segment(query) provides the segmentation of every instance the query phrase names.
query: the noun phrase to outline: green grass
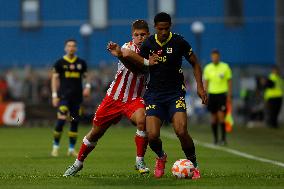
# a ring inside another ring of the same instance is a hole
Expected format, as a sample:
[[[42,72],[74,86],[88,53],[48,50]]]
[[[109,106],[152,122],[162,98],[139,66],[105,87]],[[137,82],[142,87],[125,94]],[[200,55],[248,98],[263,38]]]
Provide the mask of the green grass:
[[[68,178],[61,177],[67,166],[74,162],[74,158],[66,156],[68,141],[66,131],[63,136],[60,157],[54,158],[49,156],[51,148],[52,129],[47,127],[39,128],[40,127],[28,128],[23,127],[15,128],[0,128],[0,188],[111,188],[203,188],[284,188],[284,168],[282,167],[243,158],[235,155],[220,151],[206,148],[201,146],[196,146],[202,175],[202,179],[198,180],[182,180],[176,179],[170,174],[170,169],[175,160],[184,157],[177,139],[170,139],[162,136],[164,148],[168,154],[168,160],[166,174],[162,179],[154,179],[152,173],[155,157],[152,151],[149,149],[146,156],[146,161],[151,169],[151,174],[142,176],[137,174],[134,170],[135,147],[133,138],[135,131],[135,127],[127,127],[113,126],[106,134],[98,144],[96,149],[90,155],[85,162],[84,168],[76,177]],[[246,129],[239,126],[229,137],[229,147],[235,149],[258,156],[279,161],[284,162],[284,129],[272,130],[264,128]],[[194,126],[189,129],[193,137],[198,140],[205,142],[211,142],[211,137],[210,128],[203,126]],[[80,142],[84,134],[90,129],[90,125],[80,128]],[[167,132],[172,132],[170,127],[163,129]]]

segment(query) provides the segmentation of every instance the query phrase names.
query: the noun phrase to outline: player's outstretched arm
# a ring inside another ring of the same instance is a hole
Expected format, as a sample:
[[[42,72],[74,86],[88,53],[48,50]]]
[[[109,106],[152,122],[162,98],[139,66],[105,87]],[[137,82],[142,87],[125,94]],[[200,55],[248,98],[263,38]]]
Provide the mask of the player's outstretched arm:
[[[122,48],[124,49],[121,49],[123,57],[124,58],[135,64],[139,66],[139,67],[150,66],[157,64],[158,64],[158,60],[159,56],[158,55],[154,53],[151,55],[149,55],[149,59],[146,59],[141,56],[133,51],[128,49]]]
[[[208,98],[205,90],[204,87],[202,79],[202,70],[200,65],[195,54],[193,53],[192,53],[188,60],[191,65],[192,65],[195,78],[197,85],[197,91],[198,95],[201,99],[203,104],[207,104],[208,102]]]
[[[118,57],[121,62],[130,70],[135,73],[137,72],[141,72],[140,73],[145,71],[145,66],[151,66],[157,64],[158,64],[158,55],[154,54],[150,56],[149,55],[149,59],[146,59],[142,57],[133,51],[129,49],[124,48],[120,48],[119,45],[113,42],[109,42],[107,46],[108,51],[114,56]]]
[[[118,44],[111,41],[110,41],[107,46],[107,50],[114,56],[118,58],[125,66],[128,69],[132,72],[135,73],[140,73],[142,72],[142,68],[134,64],[130,61],[123,57],[123,53],[121,48]]]

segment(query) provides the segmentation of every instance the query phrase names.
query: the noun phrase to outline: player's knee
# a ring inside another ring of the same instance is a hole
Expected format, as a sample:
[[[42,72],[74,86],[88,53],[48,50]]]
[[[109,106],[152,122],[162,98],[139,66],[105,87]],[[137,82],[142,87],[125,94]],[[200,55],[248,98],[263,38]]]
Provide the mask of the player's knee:
[[[147,134],[149,142],[157,140],[159,137],[159,133],[152,132],[148,132]]]
[[[102,125],[103,126],[94,126],[88,134],[87,136],[90,141],[93,142],[97,142],[104,134],[107,129],[108,128],[104,128],[106,127]]]
[[[137,119],[136,124],[138,130],[143,131],[146,129],[146,123],[145,119]]]
[[[188,133],[187,129],[185,128],[187,127],[181,127],[177,129],[176,130],[175,132],[178,138],[183,138],[187,137]]]

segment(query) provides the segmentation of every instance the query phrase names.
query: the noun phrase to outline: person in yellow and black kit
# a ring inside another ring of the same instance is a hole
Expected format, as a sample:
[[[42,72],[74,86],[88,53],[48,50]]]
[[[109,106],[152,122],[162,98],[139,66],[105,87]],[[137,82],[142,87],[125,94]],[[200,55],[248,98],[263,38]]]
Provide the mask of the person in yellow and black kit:
[[[208,93],[208,109],[211,114],[211,125],[214,138],[214,144],[226,145],[227,143],[226,137],[225,122],[226,104],[231,103],[232,89],[232,84],[231,80],[232,76],[232,72],[228,64],[224,62],[220,61],[220,54],[218,50],[214,49],[211,53],[211,58],[212,62],[205,66],[204,73],[205,87]],[[221,128],[221,140],[219,140],[218,135],[218,129],[219,125]]]
[[[279,128],[278,121],[278,116],[280,112],[282,104],[283,90],[283,81],[280,75],[280,71],[278,67],[274,66],[272,69],[272,71],[269,76],[267,81],[266,88],[264,92],[264,97],[266,104],[267,116],[266,120],[269,127],[275,128]]]
[[[90,83],[86,83],[84,90],[83,89],[83,78],[86,78],[87,66],[86,62],[82,59],[76,56],[77,46],[77,41],[73,39],[69,39],[65,41],[65,50],[66,54],[61,58],[57,60],[53,67],[53,72],[51,81],[52,95],[52,102],[53,106],[58,108],[57,113],[57,121],[54,132],[53,148],[50,156],[56,157],[58,156],[59,144],[64,125],[66,121],[71,121],[69,134],[69,147],[67,155],[70,156],[77,156],[77,153],[74,149],[76,142],[77,137],[78,127],[80,116],[80,105],[83,99],[83,95],[85,96],[89,96],[91,87]]]

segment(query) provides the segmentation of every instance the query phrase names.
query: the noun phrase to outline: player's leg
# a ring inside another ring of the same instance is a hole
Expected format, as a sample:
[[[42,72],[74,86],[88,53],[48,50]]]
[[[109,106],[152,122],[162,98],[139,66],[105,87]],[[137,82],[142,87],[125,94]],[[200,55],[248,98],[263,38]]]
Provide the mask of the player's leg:
[[[187,116],[185,112],[177,112],[173,115],[172,119],[172,123],[176,134],[179,139],[183,151],[187,159],[188,159],[194,164],[195,168],[192,179],[199,179],[200,177],[200,172],[198,168],[198,164],[196,159],[195,146],[193,141],[191,137],[188,132],[187,127]]]
[[[200,172],[198,168],[198,164],[196,159],[195,146],[193,141],[187,130],[187,122],[186,105],[184,95],[184,91],[180,91],[177,95],[176,98],[171,99],[168,104],[169,116],[171,119],[172,124],[175,132],[180,142],[183,151],[187,159],[189,159],[193,164],[195,168],[193,174],[192,179],[199,179],[200,177]]]
[[[137,127],[137,130],[134,139],[135,139],[136,149],[136,162],[135,167],[141,174],[150,172],[149,171],[149,168],[147,168],[145,163],[144,158],[146,151],[148,143],[148,140],[146,132],[146,122],[145,109],[143,108],[139,108],[139,109],[135,111],[132,115],[130,119],[133,123],[134,122]]]
[[[79,151],[78,156],[73,165],[69,166],[67,170],[65,172],[63,176],[73,176],[79,171],[83,168],[83,163],[84,161],[87,157],[90,152],[93,151],[96,145],[98,140],[102,137],[108,128],[109,128],[110,124],[108,125],[94,126],[89,132],[83,139],[83,142],[81,146]]]
[[[69,108],[68,110],[67,102],[62,100],[61,100],[58,107],[57,112],[57,120],[55,128],[53,134],[53,150],[52,148],[51,156],[56,157],[58,156],[59,147],[60,145],[60,141],[63,129],[63,127],[65,123],[69,113]]]
[[[98,109],[97,110],[95,116],[93,120],[93,127],[89,133],[84,137],[83,142],[80,148],[77,159],[75,160],[74,164],[69,167],[66,171],[63,176],[73,176],[79,171],[82,169],[84,160],[85,160],[89,153],[94,149],[96,145],[98,140],[102,137],[111,124],[116,123],[121,119],[121,105],[116,103],[110,98],[106,97],[102,102]]]
[[[146,128],[148,136],[149,145],[153,152],[155,152],[158,157],[162,158],[165,154],[162,147],[162,142],[160,138],[160,127],[161,129],[162,121],[156,116],[147,116],[146,119]]]
[[[136,161],[135,168],[142,174],[150,172],[146,165],[144,161],[144,158],[148,143],[148,140],[146,132],[146,124],[145,107],[144,102],[142,98],[138,98],[138,99],[132,101],[128,103],[126,103],[125,108],[126,111],[124,113],[131,121],[133,123],[136,125],[137,129],[134,139],[135,139],[136,149]]]
[[[158,156],[156,159],[156,163],[154,173],[154,177],[158,178],[162,177],[164,174],[165,164],[167,160],[167,156],[163,149],[162,142],[160,138],[160,129],[164,120],[166,116],[164,106],[162,107],[160,103],[157,102],[152,98],[158,94],[146,93],[145,93],[144,97],[146,104],[146,129],[148,137],[148,142],[151,149]]]
[[[80,105],[73,102],[73,103],[69,105],[70,111],[70,129],[68,133],[69,139],[69,148],[67,154],[68,156],[72,156],[77,157],[78,154],[77,153],[75,150],[75,146],[77,139],[78,133],[78,129],[80,117],[79,113],[80,111]]]
[[[173,115],[172,119],[172,123],[174,128],[174,130],[179,140],[183,151],[187,159],[188,159],[193,163],[196,168],[197,166],[197,164],[195,150],[195,146],[193,141],[191,137],[188,132],[187,127],[187,116],[185,112],[177,112]]]
[[[154,173],[155,177],[158,178],[162,177],[164,175],[165,165],[165,164],[167,160],[167,156],[163,149],[162,142],[160,138],[160,130],[162,123],[161,119],[156,116],[147,116],[146,119],[146,128],[148,136],[149,145],[153,152],[155,152],[158,157],[156,159],[156,163]]]

